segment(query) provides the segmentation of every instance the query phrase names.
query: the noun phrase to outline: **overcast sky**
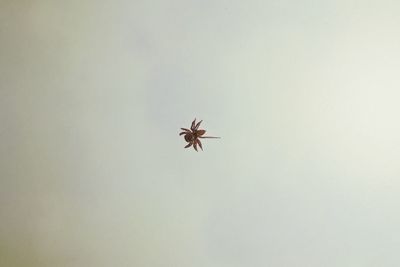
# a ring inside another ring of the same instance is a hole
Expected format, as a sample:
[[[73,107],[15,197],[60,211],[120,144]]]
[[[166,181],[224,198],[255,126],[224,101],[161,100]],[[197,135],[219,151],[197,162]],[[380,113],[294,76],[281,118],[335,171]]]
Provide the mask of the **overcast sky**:
[[[331,267],[400,266],[400,75],[400,3],[396,1],[357,1],[353,0],[215,1],[137,1],[45,1],[1,0],[0,6],[0,266],[66,267],[134,266],[141,267],[290,267]],[[188,127],[195,117],[202,120],[208,134],[223,138],[204,140],[202,152],[182,148],[187,144],[178,135],[180,127]]]

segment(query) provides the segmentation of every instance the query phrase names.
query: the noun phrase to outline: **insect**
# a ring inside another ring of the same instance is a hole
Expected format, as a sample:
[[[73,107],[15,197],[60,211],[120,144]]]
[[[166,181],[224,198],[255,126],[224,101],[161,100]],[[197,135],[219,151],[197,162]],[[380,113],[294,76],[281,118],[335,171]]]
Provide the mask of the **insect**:
[[[219,138],[221,137],[203,136],[206,132],[206,131],[202,129],[198,129],[202,121],[201,119],[196,125],[196,118],[195,118],[191,125],[190,130],[185,128],[180,128],[184,131],[179,134],[180,135],[184,135],[185,142],[189,142],[188,143],[184,148],[188,148],[193,145],[194,149],[198,152],[197,145],[203,150],[202,145],[200,138]]]

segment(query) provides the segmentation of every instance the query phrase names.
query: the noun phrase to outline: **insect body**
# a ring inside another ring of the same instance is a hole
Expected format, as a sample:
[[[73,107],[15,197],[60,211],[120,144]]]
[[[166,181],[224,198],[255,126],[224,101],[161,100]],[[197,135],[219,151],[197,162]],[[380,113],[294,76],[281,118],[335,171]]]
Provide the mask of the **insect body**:
[[[202,121],[203,120],[199,121],[196,125],[196,120],[195,118],[191,125],[190,130],[185,128],[180,128],[184,131],[179,134],[180,135],[184,135],[185,142],[189,142],[188,143],[184,148],[188,148],[193,145],[194,149],[198,152],[197,145],[203,150],[202,145],[200,138],[221,138],[219,137],[205,136],[203,135],[207,132],[205,130],[199,129],[201,130],[198,129]]]

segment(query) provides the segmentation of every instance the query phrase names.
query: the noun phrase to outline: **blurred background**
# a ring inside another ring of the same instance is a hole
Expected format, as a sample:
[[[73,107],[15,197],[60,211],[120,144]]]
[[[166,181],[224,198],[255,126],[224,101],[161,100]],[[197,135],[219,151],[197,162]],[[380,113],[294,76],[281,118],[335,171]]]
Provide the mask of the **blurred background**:
[[[0,5],[0,266],[132,266],[149,267],[180,266],[191,267],[298,266],[302,267],[335,266],[400,266],[400,164],[400,79],[400,5],[399,1],[311,0],[251,1],[160,1],[92,1],[1,0]],[[188,127],[195,117],[204,120],[202,125],[209,135],[223,136],[218,140],[205,140],[203,153],[183,148],[186,143],[178,135],[180,127]]]

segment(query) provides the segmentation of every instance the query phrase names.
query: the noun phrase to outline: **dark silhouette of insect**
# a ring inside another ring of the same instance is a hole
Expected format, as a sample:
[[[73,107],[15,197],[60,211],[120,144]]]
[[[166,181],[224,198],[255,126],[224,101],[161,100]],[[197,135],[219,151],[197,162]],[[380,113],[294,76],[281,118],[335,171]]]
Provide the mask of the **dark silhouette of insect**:
[[[203,120],[199,121],[196,125],[196,120],[195,118],[191,125],[190,130],[185,128],[180,128],[184,131],[179,134],[180,135],[184,135],[185,142],[189,142],[188,143],[184,148],[188,148],[193,145],[194,149],[198,152],[197,145],[203,150],[202,145],[200,138],[221,138],[219,137],[205,136],[203,135],[207,132],[206,131],[202,129],[198,129],[202,121]]]

